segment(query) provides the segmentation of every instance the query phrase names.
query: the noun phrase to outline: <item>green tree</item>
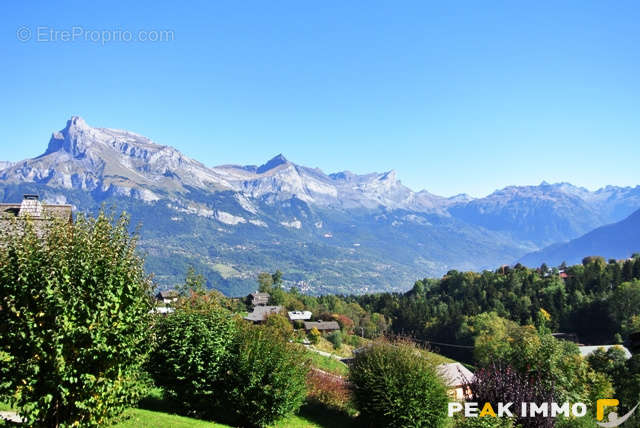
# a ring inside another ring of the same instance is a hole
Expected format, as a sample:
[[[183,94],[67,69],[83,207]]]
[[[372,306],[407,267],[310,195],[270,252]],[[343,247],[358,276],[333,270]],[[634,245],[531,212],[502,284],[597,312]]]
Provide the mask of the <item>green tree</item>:
[[[258,277],[259,291],[262,292],[270,293],[272,290],[274,284],[272,275],[266,272],[262,272],[258,274]]]
[[[635,280],[631,282],[625,282],[615,289],[608,302],[610,315],[615,321],[620,331],[626,335],[633,332],[635,327],[634,318],[640,315],[640,280]]]
[[[154,330],[155,341],[148,368],[156,384],[162,387],[174,399],[181,403],[186,411],[196,415],[211,416],[215,413],[215,405],[219,399],[217,391],[221,368],[230,356],[230,348],[236,334],[236,324],[228,311],[218,307],[206,311],[177,309],[175,313],[165,317],[158,317]]]
[[[260,326],[243,325],[240,331],[236,336],[232,345],[232,357],[228,359],[218,384],[221,400],[220,411],[224,411],[230,422],[243,426],[266,426],[297,411],[306,397],[306,380],[310,363],[304,350],[300,345],[289,343],[279,334],[271,329]]]
[[[206,290],[206,280],[202,274],[198,274],[193,266],[189,266],[185,279],[184,283],[177,286],[176,288],[179,293],[183,296],[188,296],[194,294],[204,294]]]
[[[342,332],[338,330],[331,333],[327,336],[327,340],[331,343],[336,350],[342,348],[343,338]]]
[[[532,326],[516,327],[506,336],[493,338],[487,335],[492,332],[484,332],[476,340],[476,354],[482,356],[479,365],[483,366],[492,361],[501,361],[513,367],[521,373],[539,378],[547,385],[555,390],[560,401],[568,401],[575,402],[579,401],[592,402],[604,396],[610,396],[613,392],[613,388],[607,377],[594,371],[580,355],[577,346],[570,342],[555,339],[551,334],[538,331]],[[493,340],[504,341],[504,346],[496,346],[492,345]]]
[[[354,388],[354,402],[360,412],[363,424],[367,426],[406,427],[421,427],[436,428],[444,426],[448,399],[445,387],[430,362],[421,356],[417,349],[409,344],[396,344],[377,342],[356,355],[349,376]]]
[[[270,314],[266,319],[265,323],[265,327],[271,329],[275,332],[280,335],[285,339],[291,339],[293,335],[293,327],[291,323],[287,317],[281,314]]]
[[[15,222],[9,232],[0,236],[0,354],[3,360],[0,366],[0,393],[15,405],[28,426],[97,426],[133,403],[141,393],[141,368],[147,353],[148,322],[151,305],[150,281],[143,269],[143,261],[136,252],[136,237],[129,234],[127,217],[123,215],[117,220],[102,211],[95,219],[79,215],[74,224],[52,223],[39,238],[30,220]]]

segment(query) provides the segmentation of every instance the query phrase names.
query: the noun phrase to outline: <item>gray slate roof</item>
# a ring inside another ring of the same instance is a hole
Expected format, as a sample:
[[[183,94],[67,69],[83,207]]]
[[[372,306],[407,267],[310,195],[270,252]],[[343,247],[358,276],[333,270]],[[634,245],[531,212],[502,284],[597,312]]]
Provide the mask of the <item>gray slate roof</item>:
[[[436,368],[437,373],[442,377],[448,387],[458,387],[472,381],[474,377],[473,373],[460,363],[456,362],[457,363],[447,363],[439,365]]]
[[[614,347],[618,347],[624,352],[626,359],[630,359],[632,356],[631,352],[625,347],[622,345],[600,345],[598,346],[578,346],[579,350],[582,357],[586,358],[598,349],[602,349],[602,350],[606,351],[610,348]]]
[[[304,326],[305,330],[310,330],[314,328],[320,331],[338,330],[340,329],[339,324],[335,321],[321,321],[319,322],[304,322]]]
[[[262,305],[266,305],[268,302],[270,297],[269,293],[261,292],[254,292],[249,295],[249,299],[251,304],[255,306]]]
[[[264,321],[267,317],[272,314],[279,313],[283,310],[283,306],[257,306],[252,310],[254,311],[250,313],[243,319],[255,322],[260,322]]]

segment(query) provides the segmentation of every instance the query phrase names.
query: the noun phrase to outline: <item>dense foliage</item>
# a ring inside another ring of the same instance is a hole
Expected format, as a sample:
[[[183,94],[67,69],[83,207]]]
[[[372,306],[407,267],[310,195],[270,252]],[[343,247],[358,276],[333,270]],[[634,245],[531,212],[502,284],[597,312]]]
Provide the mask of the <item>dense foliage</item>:
[[[230,347],[237,330],[236,325],[229,312],[218,307],[207,311],[179,310],[170,316],[160,317],[154,327],[154,333],[156,340],[149,364],[149,370],[158,386],[162,387],[189,412],[194,414],[211,416],[212,408],[220,393],[217,388],[223,366],[230,357]]]
[[[491,363],[485,368],[478,370],[466,386],[469,398],[478,403],[491,403],[493,410],[498,409],[498,403],[513,403],[513,409],[519,409],[523,403],[534,403],[538,404],[558,402],[553,385],[549,385],[540,375],[532,376],[508,365],[497,363]],[[539,415],[535,418],[518,418],[518,424],[523,428],[539,428],[554,427],[554,422],[551,417],[545,417]]]
[[[141,367],[147,353],[148,312],[150,308],[150,283],[143,270],[143,261],[135,254],[136,239],[127,232],[127,218],[114,219],[102,213],[96,219],[78,216],[74,224],[52,223],[46,228],[38,227],[38,234],[32,221],[20,219],[0,239],[0,394],[14,404],[29,426],[97,426],[138,399],[141,388]]]
[[[530,326],[521,326],[499,317],[494,313],[479,315],[472,327],[476,332],[475,350],[476,360],[480,367],[491,367],[492,363],[498,361],[505,362],[522,376],[536,379],[550,390],[554,389],[554,397],[559,401],[583,402],[592,403],[595,409],[595,401],[599,398],[611,396],[613,392],[610,382],[603,374],[595,372],[589,365],[587,361],[580,356],[577,345],[568,341],[558,340],[542,327],[539,331]]]
[[[631,359],[626,359],[622,350],[615,347],[606,350],[596,350],[588,359],[590,365],[597,371],[605,375],[612,380],[616,392],[615,396],[620,402],[620,406],[618,410],[619,415],[625,414],[633,408],[636,404],[640,403],[640,354],[634,354]],[[636,411],[627,423],[630,426],[640,426],[640,415]]]
[[[231,357],[227,361],[218,384],[221,401],[221,407],[232,422],[244,426],[265,426],[296,411],[303,403],[307,393],[306,379],[309,368],[309,361],[303,349],[297,345],[289,343],[275,330],[258,326],[243,325],[234,339],[231,350]]]
[[[173,403],[178,403],[183,413],[219,420],[242,426],[264,426],[291,414],[299,408],[306,396],[306,380],[309,363],[302,348],[288,341],[293,331],[289,321],[279,313],[269,316],[264,326],[251,326],[227,309],[234,306],[233,302],[214,291],[208,293],[202,289],[197,275],[190,271],[184,285],[180,287],[182,295],[174,305],[175,312],[167,316],[159,316],[154,327],[155,345],[150,359],[149,370],[156,384],[164,389]]]
[[[486,312],[493,312],[520,325],[541,325],[541,309],[550,315],[545,323],[549,330],[576,333],[581,343],[615,343],[635,331],[640,331],[640,257],[635,255],[632,259],[621,261],[611,260],[607,262],[599,257],[587,257],[581,265],[550,269],[544,265],[537,269],[531,269],[518,265],[514,268],[504,267],[492,272],[486,271],[480,273],[451,271],[441,279],[424,279],[416,282],[412,290],[405,294],[385,293],[344,298],[346,305],[355,302],[370,313],[379,313],[391,320],[393,332],[413,335],[416,339],[473,346],[474,334],[463,327],[471,318]],[[468,352],[442,345],[441,352],[456,358],[472,362],[472,355]]]
[[[354,403],[361,413],[362,422],[368,426],[405,427],[424,427],[435,428],[443,426],[446,416],[448,397],[445,388],[431,363],[420,355],[419,351],[411,345],[402,343],[395,344],[381,342],[373,344],[357,354],[352,365],[349,378],[353,386]]]

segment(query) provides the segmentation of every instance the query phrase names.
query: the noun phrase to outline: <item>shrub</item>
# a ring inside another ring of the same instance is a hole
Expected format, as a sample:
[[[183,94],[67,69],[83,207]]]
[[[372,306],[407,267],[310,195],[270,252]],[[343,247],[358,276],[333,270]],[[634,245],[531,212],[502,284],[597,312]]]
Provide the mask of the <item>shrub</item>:
[[[351,391],[346,381],[336,376],[321,372],[317,370],[310,371],[307,379],[309,392],[308,390],[307,400],[315,401],[338,410],[346,410],[351,400]]]
[[[443,426],[446,417],[448,397],[446,390],[432,365],[420,355],[415,347],[405,343],[393,344],[378,341],[356,355],[349,375],[353,386],[355,405],[360,412],[364,424],[371,426],[406,427],[424,427],[435,428]]]
[[[308,336],[309,341],[313,344],[317,344],[321,335],[321,334],[317,328],[315,327],[313,327],[309,332],[307,336]]]
[[[232,356],[228,362],[218,385],[221,393],[221,409],[225,409],[231,422],[244,426],[251,425],[264,426],[293,413],[300,407],[306,397],[306,378],[309,368],[309,363],[304,350],[299,345],[288,343],[282,336],[267,328],[259,326],[243,325],[236,336],[232,346]]]
[[[512,402],[515,409],[519,409],[523,403],[551,403],[556,401],[553,388],[548,386],[542,378],[520,373],[514,368],[504,364],[495,363],[477,371],[465,388],[474,401],[480,403],[491,403],[493,409],[498,409],[498,402]],[[554,427],[553,418],[539,415],[534,418],[520,418],[516,421],[524,428],[533,428]],[[468,422],[469,426],[476,426],[480,427],[483,425],[473,425],[474,422]]]
[[[272,314],[267,317],[265,322],[265,326],[271,329],[275,332],[280,335],[287,340],[293,338],[293,327],[291,323],[288,318],[283,315],[279,314]]]
[[[332,343],[333,346],[336,350],[341,348],[343,340],[342,333],[339,331],[334,331],[327,336],[327,340]]]
[[[355,347],[353,348],[358,348],[362,346],[363,342],[363,341],[359,336],[352,334],[348,334],[350,335],[344,335],[343,338],[343,342],[347,344],[348,345]]]
[[[454,424],[455,428],[514,428],[514,421],[512,418],[502,417],[495,418],[491,417],[476,417],[464,418],[460,417]]]
[[[127,217],[114,218],[101,213],[97,218],[78,217],[76,224],[52,222],[39,238],[30,220],[15,222],[7,233],[3,232],[0,239],[0,377],[0,392],[15,405],[28,426],[97,426],[138,399],[142,390],[141,373],[148,347],[148,313],[151,307],[150,282],[143,269],[143,261],[136,253],[136,238],[129,235]]]
[[[178,310],[171,315],[159,318],[154,329],[156,341],[149,363],[149,370],[156,384],[164,388],[176,401],[180,402],[188,413],[203,416],[210,416],[217,398],[217,385],[222,367],[230,356],[230,347],[236,331],[236,325],[229,313],[220,308],[204,312],[185,310]]]
[[[333,317],[339,324],[341,329],[345,334],[349,334],[353,333],[354,325],[354,321],[350,318],[342,314],[334,314]]]

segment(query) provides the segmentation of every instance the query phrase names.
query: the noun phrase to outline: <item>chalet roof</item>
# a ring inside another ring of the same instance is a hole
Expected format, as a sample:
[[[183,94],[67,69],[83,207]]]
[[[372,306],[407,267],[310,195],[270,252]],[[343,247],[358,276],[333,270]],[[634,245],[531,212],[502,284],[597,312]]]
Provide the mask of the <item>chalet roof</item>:
[[[314,328],[320,331],[335,330],[340,330],[339,324],[335,321],[321,321],[319,322],[304,322],[304,326],[305,330],[310,330]]]
[[[161,292],[160,290],[156,296],[162,299],[170,299],[177,298],[179,294],[176,290],[162,290]]]
[[[601,349],[605,351],[609,349],[614,347],[618,347],[624,352],[626,359],[630,359],[632,356],[631,352],[627,348],[622,345],[601,345],[597,346],[578,346],[581,356],[586,358],[598,349]]]
[[[456,362],[454,363],[447,363],[439,365],[436,368],[437,373],[442,377],[448,387],[458,387],[471,381],[474,377],[473,373],[463,365],[460,363]]]
[[[249,298],[250,303],[255,306],[258,305],[266,305],[269,301],[270,297],[269,293],[261,292],[256,292],[249,294],[248,298]]]
[[[0,203],[0,218],[5,219],[16,217],[21,217],[30,216],[33,220],[46,219],[61,219],[65,221],[71,221],[72,217],[72,206],[65,204],[46,204],[41,202],[37,195],[25,194],[21,203]]]
[[[312,316],[312,312],[310,311],[289,311],[288,314],[289,319],[293,321],[296,320],[310,320]]]
[[[264,321],[267,317],[272,314],[279,313],[283,310],[283,306],[256,306],[251,313],[250,313],[243,319],[255,322],[260,322]]]

